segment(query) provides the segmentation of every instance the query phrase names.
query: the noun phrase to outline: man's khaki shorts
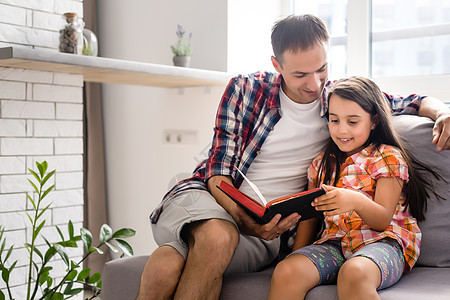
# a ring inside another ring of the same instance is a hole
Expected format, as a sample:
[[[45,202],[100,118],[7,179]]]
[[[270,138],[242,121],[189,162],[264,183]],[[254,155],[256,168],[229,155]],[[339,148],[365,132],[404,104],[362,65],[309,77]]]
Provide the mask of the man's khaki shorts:
[[[172,199],[168,199],[164,205],[163,210],[156,224],[151,224],[155,240],[159,246],[170,246],[175,249],[186,259],[189,250],[187,244],[181,239],[181,231],[186,224],[198,221],[212,219],[219,219],[228,221],[237,226],[232,217],[220,206],[209,192],[201,190],[188,190],[176,194]],[[225,274],[233,273],[252,272],[258,271],[272,263],[277,256],[280,245],[280,239],[278,238],[272,241],[267,241],[251,236],[240,234],[240,238],[239,243],[231,262]]]

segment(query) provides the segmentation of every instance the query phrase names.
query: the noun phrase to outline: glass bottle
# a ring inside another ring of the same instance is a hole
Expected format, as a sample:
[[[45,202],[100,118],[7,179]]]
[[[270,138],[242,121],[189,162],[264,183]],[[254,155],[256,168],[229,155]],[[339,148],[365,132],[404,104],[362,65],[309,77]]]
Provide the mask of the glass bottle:
[[[82,54],[83,44],[83,36],[84,22],[78,18],[77,14],[69,12],[63,15],[64,24],[62,29],[60,31],[60,41],[59,48],[60,52],[70,53],[77,54]]]
[[[97,56],[98,52],[98,41],[96,36],[91,30],[84,28],[83,33],[84,39],[83,37],[84,42],[83,47],[83,55],[93,56]]]

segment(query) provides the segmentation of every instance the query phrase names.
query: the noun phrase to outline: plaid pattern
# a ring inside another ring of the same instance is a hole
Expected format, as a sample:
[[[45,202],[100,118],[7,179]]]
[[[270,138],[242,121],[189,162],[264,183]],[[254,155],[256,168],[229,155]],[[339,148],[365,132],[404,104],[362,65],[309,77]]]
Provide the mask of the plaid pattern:
[[[402,246],[406,264],[404,270],[409,271],[417,261],[420,251],[421,233],[415,218],[410,214],[409,209],[405,211],[403,205],[405,198],[402,194],[394,214],[393,219],[385,231],[381,232],[372,229],[362,221],[358,214],[354,211],[332,216],[326,216],[325,221],[325,229],[320,239],[315,244],[320,244],[328,240],[340,239],[343,253],[346,259],[363,246],[382,239],[386,237],[390,237],[398,241]],[[383,177],[398,177],[406,182],[408,181],[408,168],[398,149],[387,145],[381,145],[378,149],[372,145],[347,158],[343,165],[337,187],[352,189],[360,192],[372,200],[376,190],[376,179]],[[308,177],[311,182],[322,182],[324,177],[318,178],[318,167],[323,157],[322,152],[313,162],[308,171]]]
[[[170,199],[176,194],[187,189],[197,189],[206,190],[205,181],[212,176],[219,175],[231,175],[235,180],[233,184],[237,187],[241,185],[243,177],[235,172],[234,167],[238,168],[245,174],[261,148],[266,138],[281,117],[279,91],[282,80],[281,74],[266,72],[259,72],[248,75],[240,75],[231,79],[221,99],[217,113],[214,131],[214,136],[208,158],[199,164],[194,171],[191,178],[181,181],[170,190],[152,213],[150,217],[152,223],[156,223],[163,208],[164,203]],[[417,114],[420,103],[423,97],[414,95],[405,98],[397,97],[385,94],[387,100],[391,103],[394,113]],[[327,108],[326,96],[328,89],[332,82],[327,82],[321,98],[321,116],[326,118]]]

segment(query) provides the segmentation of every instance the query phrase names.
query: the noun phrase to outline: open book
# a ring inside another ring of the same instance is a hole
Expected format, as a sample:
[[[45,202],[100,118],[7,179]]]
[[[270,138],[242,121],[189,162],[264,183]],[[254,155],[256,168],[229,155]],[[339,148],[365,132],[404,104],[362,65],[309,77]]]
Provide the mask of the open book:
[[[243,208],[246,212],[260,223],[268,223],[277,213],[281,214],[282,218],[296,212],[301,215],[301,221],[317,217],[323,217],[323,213],[311,206],[311,202],[316,198],[326,193],[322,188],[318,188],[294,194],[281,197],[268,202],[264,198],[262,194],[256,186],[239,170],[238,170],[260,199],[256,200],[250,197],[233,186],[222,180],[217,187],[223,192],[232,200]]]

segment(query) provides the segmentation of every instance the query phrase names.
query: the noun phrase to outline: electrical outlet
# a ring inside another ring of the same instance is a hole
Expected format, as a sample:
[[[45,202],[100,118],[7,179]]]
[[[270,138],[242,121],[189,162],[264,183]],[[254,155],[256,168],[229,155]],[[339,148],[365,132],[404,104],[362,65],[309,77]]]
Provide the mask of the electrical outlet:
[[[164,142],[164,143],[168,144],[189,145],[194,145],[198,143],[198,131],[190,130],[165,130],[163,134]]]

